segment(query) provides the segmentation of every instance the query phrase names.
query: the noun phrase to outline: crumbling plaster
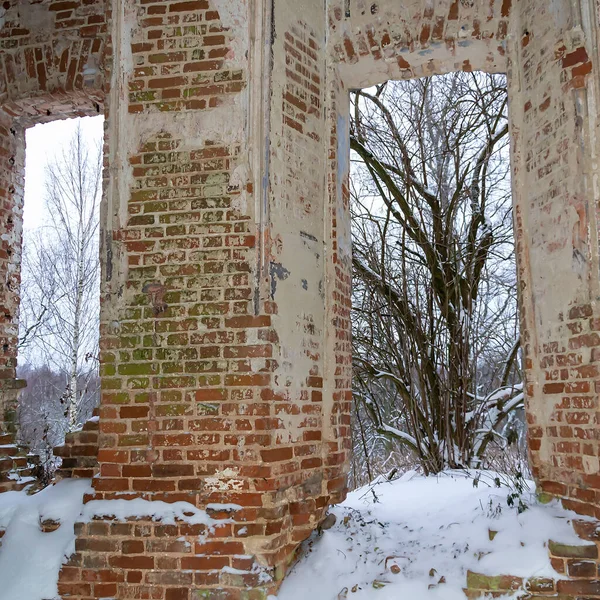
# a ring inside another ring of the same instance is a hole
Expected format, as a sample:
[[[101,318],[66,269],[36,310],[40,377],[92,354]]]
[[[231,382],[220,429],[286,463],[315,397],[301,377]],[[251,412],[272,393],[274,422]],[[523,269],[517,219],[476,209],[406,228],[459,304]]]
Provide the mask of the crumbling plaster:
[[[201,545],[183,524],[169,533],[150,520],[138,525],[148,534],[139,557],[126,557],[124,549],[140,542],[127,522],[116,534],[106,522],[78,526],[77,552],[63,571],[61,593],[75,598],[100,597],[189,599],[191,590],[206,590],[237,599],[242,588],[273,592],[297,545],[320,521],[328,504],[342,500],[349,466],[351,405],[349,157],[348,90],[393,78],[404,79],[463,70],[507,72],[509,87],[513,192],[532,466],[542,489],[561,497],[574,509],[599,516],[597,385],[600,341],[597,225],[598,175],[598,19],[596,3],[582,0],[329,0],[155,0],[116,0],[106,3],[19,0],[0,7],[0,91],[2,148],[0,170],[3,212],[0,239],[17,250],[0,268],[4,286],[18,270],[22,192],[22,127],[41,121],[106,111],[105,191],[102,209],[102,400],[100,409],[98,469],[92,499],[141,496],[148,499],[185,500],[201,508],[211,503],[240,505]],[[110,547],[111,581],[91,584],[109,571],[81,566],[96,562],[98,540]],[[2,325],[4,340],[15,340],[17,308]],[[3,373],[6,390],[15,384],[14,361],[8,356]],[[244,570],[238,578],[220,570],[223,566]],[[151,550],[173,542],[172,555]]]

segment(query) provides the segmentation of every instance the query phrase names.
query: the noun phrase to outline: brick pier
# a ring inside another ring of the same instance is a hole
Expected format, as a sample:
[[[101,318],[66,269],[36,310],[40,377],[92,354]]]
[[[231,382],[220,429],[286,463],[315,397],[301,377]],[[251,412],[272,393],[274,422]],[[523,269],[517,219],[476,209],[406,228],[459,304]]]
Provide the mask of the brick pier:
[[[348,89],[399,79],[476,69],[508,73],[514,197],[522,323],[527,372],[527,411],[534,472],[542,488],[580,512],[600,517],[598,374],[600,331],[597,207],[598,18],[593,3],[539,0],[328,0],[128,0],[9,0],[0,7],[0,368],[1,433],[6,435],[17,396],[15,369],[23,188],[24,128],[42,121],[102,113],[106,116],[104,199],[102,209],[101,403],[98,428],[98,470],[90,500],[133,498],[189,503],[219,522],[212,526],[103,518],[77,525],[77,550],[63,571],[60,586],[63,597],[173,600],[262,599],[277,587],[298,544],[317,526],[328,505],[344,498],[350,439],[351,388],[350,305],[351,250],[348,199]]]

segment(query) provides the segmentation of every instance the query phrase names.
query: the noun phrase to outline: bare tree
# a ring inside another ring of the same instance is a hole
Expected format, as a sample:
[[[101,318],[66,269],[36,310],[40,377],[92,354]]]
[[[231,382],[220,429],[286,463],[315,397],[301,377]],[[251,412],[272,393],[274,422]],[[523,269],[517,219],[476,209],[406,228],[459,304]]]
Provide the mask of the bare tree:
[[[374,90],[354,92],[351,143],[353,154],[354,332],[355,396],[378,436],[410,448],[426,472],[435,473],[444,468],[480,465],[490,441],[496,438],[509,410],[522,404],[522,394],[514,368],[518,354],[515,274],[508,151],[507,97],[504,77],[459,73],[450,76],[384,84]]]
[[[40,230],[24,241],[22,276],[23,281],[20,332],[20,349],[25,360],[37,365],[44,364],[62,375],[53,382],[62,382],[60,398],[69,429],[75,428],[79,422],[82,399],[89,392],[88,383],[96,380],[98,344],[99,300],[99,266],[98,243],[99,209],[102,175],[102,142],[85,140],[80,123],[65,148],[45,168],[45,198],[47,222]]]

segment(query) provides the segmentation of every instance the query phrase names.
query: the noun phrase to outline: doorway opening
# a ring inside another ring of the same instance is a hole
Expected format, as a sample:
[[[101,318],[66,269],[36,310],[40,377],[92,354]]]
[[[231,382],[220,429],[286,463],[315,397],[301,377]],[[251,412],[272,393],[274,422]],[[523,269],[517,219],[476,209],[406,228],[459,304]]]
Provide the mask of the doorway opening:
[[[506,77],[478,72],[459,72],[425,78],[390,82],[351,93],[351,197],[353,254],[353,459],[349,484],[354,487],[415,468],[432,475],[448,468],[494,468],[516,478],[528,475],[512,208]]]

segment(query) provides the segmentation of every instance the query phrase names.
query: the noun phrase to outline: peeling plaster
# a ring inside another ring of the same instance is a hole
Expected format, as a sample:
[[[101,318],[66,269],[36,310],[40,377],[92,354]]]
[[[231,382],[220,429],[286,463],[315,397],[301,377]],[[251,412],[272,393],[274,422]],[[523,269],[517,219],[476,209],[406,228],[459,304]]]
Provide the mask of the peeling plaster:
[[[236,3],[231,0],[212,0],[214,5],[218,12],[224,27],[229,29],[234,33],[231,45],[231,49],[226,58],[227,62],[233,66],[242,67],[246,65],[249,42],[249,36],[250,10],[248,4],[253,0],[238,0]]]
[[[347,258],[351,257],[352,251],[352,243],[349,212],[344,206],[344,195],[343,186],[348,182],[350,166],[350,151],[349,124],[347,115],[338,114],[336,131],[337,137],[337,202],[338,250],[342,258]]]
[[[207,492],[228,491],[240,491],[244,489],[245,479],[237,477],[239,474],[239,469],[230,467],[220,471],[219,471],[213,475],[204,479],[204,486]]]
[[[459,3],[460,16],[446,22],[446,42],[418,42],[425,12],[445,18],[450,3],[427,0],[378,0],[376,11],[357,0],[305,0],[299,10],[297,0],[211,0],[232,40],[225,63],[244,71],[250,87],[226,98],[216,109],[165,113],[147,106],[144,114],[129,114],[128,85],[135,71],[131,43],[143,40],[135,0],[125,0],[117,5],[113,35],[115,54],[109,121],[110,159],[109,222],[119,228],[127,223],[127,206],[134,181],[130,157],[159,134],[171,134],[179,143],[178,151],[193,151],[212,143],[234,148],[240,154],[230,163],[229,191],[235,191],[234,209],[248,217],[242,231],[265,233],[259,242],[255,311],[260,321],[268,315],[271,358],[251,358],[242,365],[252,374],[273,374],[269,381],[281,400],[277,426],[268,432],[274,445],[301,442],[308,415],[302,412],[302,403],[314,401],[307,395],[316,390],[314,419],[323,441],[314,452],[324,457],[338,439],[342,426],[333,398],[346,392],[344,347],[350,346],[344,327],[346,305],[338,306],[346,288],[351,254],[351,233],[346,191],[349,169],[348,103],[347,86],[366,86],[392,77],[405,79],[471,68],[505,72],[507,51],[522,88],[512,90],[511,102],[532,101],[546,88],[560,90],[562,73],[553,67],[526,78],[527,60],[520,64],[521,32],[513,32],[510,45],[494,37],[503,0],[481,0]],[[589,190],[569,189],[570,195],[556,192],[548,202],[548,190],[534,187],[544,177],[524,168],[522,155],[514,173],[519,207],[525,211],[523,239],[527,264],[523,271],[527,320],[526,329],[538,359],[545,340],[568,345],[563,315],[574,302],[589,300],[590,259],[597,234],[587,228]],[[572,145],[562,151],[570,189],[597,169],[576,157],[589,155],[588,132],[569,129],[573,116],[570,103],[575,95],[595,107],[594,92],[583,88],[555,99],[567,127],[548,136],[533,111],[527,115],[536,128],[528,125],[521,105],[515,111],[520,144],[542,146],[549,138],[561,136]],[[301,77],[288,75],[294,53],[285,54],[285,40],[296,38],[297,47],[310,47],[297,65],[299,73],[311,72],[308,89],[315,88],[312,107],[288,132],[292,106],[284,104]],[[329,492],[322,475],[334,469],[315,470],[301,485],[286,485],[263,496],[266,507]],[[574,25],[566,2],[549,0],[544,26],[554,22],[572,50],[589,41],[588,31]],[[558,397],[542,393],[546,372],[536,360],[529,374],[536,391],[528,408],[545,428],[554,419]],[[207,491],[242,491],[250,479],[231,466],[203,479]],[[358,50],[347,64],[338,65],[330,53],[343,34],[358,43],[367,31],[382,42]],[[241,462],[259,463],[261,450],[241,434],[237,444]],[[159,280],[142,287],[157,312],[164,310],[164,288]],[[326,31],[326,10],[332,7],[347,8],[337,31]],[[265,329],[244,328],[244,344],[265,345]],[[259,558],[273,538],[257,537],[243,542]],[[197,402],[196,415],[218,415],[222,402]],[[587,455],[582,462],[585,474],[599,471],[599,458]],[[123,276],[104,310],[113,311],[124,289]],[[257,416],[248,393],[236,414]],[[552,458],[552,439],[543,438],[541,456],[548,464]],[[586,366],[594,356],[588,347],[577,351]],[[231,369],[231,362],[224,359],[213,361],[218,371]],[[126,270],[126,256],[114,256],[115,269]],[[106,272],[110,272],[113,258],[108,235]],[[252,235],[243,249],[235,248],[230,252],[251,254]],[[90,61],[85,70],[91,77],[99,68]],[[579,116],[587,127],[590,117],[586,108]],[[538,154],[557,152],[549,143]],[[115,320],[110,328],[117,336],[121,325]],[[235,418],[226,421],[228,430],[235,431]],[[474,21],[480,22],[481,32],[472,31]],[[6,20],[6,12],[0,7],[0,24]],[[33,10],[27,16],[39,29]],[[208,326],[199,322],[197,331],[206,331]],[[575,381],[578,371],[569,371],[569,377]],[[155,331],[155,341],[165,338]],[[376,49],[380,57],[368,55]]]
[[[568,25],[570,14],[569,2],[565,2],[564,0],[548,0],[548,8],[554,20],[555,26],[560,29],[565,29]]]
[[[277,287],[277,282],[282,281],[288,278],[291,272],[280,263],[272,262],[270,264],[270,269],[271,293],[271,299],[274,299]]]
[[[18,5],[11,10],[18,11],[20,18],[20,23],[23,28],[36,32],[37,39],[43,39],[48,37],[53,32],[54,26],[54,20],[53,15],[48,9],[47,5],[34,3],[28,0],[19,0]],[[0,15],[0,28],[4,25],[2,13]]]

